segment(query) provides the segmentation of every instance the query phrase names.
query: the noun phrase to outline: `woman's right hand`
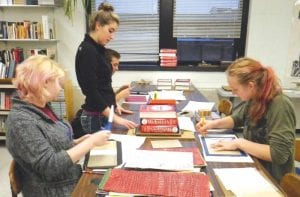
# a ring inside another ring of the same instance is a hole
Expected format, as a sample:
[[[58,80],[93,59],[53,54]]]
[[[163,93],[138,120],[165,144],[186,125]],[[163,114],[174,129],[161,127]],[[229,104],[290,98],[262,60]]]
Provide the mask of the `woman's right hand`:
[[[212,128],[209,126],[213,123],[212,122],[211,120],[206,120],[204,124],[202,121],[199,121],[196,125],[196,129],[199,133],[200,131],[200,134],[205,136],[208,132],[208,129]]]
[[[95,146],[99,146],[107,144],[108,140],[110,136],[110,133],[105,131],[100,131],[93,133],[91,136],[91,137],[93,140],[94,147]]]

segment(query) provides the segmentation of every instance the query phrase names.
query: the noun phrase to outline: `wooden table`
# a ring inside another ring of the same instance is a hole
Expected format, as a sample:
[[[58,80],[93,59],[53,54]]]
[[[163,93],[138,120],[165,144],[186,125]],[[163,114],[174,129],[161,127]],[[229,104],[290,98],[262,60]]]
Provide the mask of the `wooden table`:
[[[212,192],[213,196],[225,196],[226,191],[222,187],[217,180],[213,170],[215,168],[224,168],[247,167],[254,167],[261,171],[272,183],[282,191],[281,189],[274,179],[270,176],[268,172],[264,170],[260,163],[254,158],[254,163],[238,163],[216,162],[207,162],[207,166],[203,170],[209,175],[213,188],[214,186],[214,191]],[[92,197],[96,196],[95,192],[96,192],[99,181],[100,182],[103,175],[99,174],[83,173],[83,174],[78,183],[72,194],[73,197]],[[206,102],[207,100],[201,93],[195,89],[192,91],[188,91],[184,92],[187,99],[186,101],[181,101],[177,106],[177,110],[179,111],[187,104],[189,100]],[[132,115],[124,115],[124,117],[133,121],[137,123],[139,122],[138,107],[133,107],[128,104],[123,106],[136,112]],[[196,136],[195,140],[180,140],[181,144],[186,147],[198,147],[201,151],[201,146]],[[114,126],[112,132],[115,133],[122,134],[120,133],[126,134],[128,129],[118,126]],[[153,139],[147,138],[143,146],[145,148],[151,148],[151,140],[159,140],[160,138]]]

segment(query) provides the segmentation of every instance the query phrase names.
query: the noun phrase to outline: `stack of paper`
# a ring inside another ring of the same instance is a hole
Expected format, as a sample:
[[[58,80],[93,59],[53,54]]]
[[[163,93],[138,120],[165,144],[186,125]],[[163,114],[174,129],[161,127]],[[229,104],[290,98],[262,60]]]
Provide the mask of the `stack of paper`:
[[[214,169],[216,175],[219,179],[226,190],[229,190],[234,193],[235,196],[243,197],[260,196],[270,196],[274,197],[281,196],[275,187],[262,176],[257,169],[253,168],[221,168],[219,169]]]

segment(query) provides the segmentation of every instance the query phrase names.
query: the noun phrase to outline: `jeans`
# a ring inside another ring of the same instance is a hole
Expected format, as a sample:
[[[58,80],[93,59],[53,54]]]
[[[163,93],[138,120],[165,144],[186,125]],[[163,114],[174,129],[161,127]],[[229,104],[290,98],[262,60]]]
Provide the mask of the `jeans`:
[[[83,130],[86,134],[90,134],[100,130],[103,129],[106,124],[107,124],[108,120],[105,116],[99,113],[100,114],[86,112],[84,109],[81,115],[81,123]]]

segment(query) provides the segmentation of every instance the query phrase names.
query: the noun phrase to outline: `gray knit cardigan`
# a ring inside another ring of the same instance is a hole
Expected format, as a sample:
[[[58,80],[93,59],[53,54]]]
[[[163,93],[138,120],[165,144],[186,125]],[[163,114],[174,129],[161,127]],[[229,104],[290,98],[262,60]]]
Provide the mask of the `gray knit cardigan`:
[[[81,166],[73,163],[66,151],[74,145],[72,140],[70,140],[66,133],[67,124],[63,124],[53,121],[38,108],[21,100],[17,96],[12,99],[13,105],[6,122],[7,131],[6,138],[6,145],[10,153],[17,163],[22,174],[22,178],[23,188],[22,193],[24,197],[32,196],[35,197],[53,196],[57,197],[64,196],[70,196],[81,175]]]

